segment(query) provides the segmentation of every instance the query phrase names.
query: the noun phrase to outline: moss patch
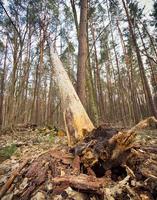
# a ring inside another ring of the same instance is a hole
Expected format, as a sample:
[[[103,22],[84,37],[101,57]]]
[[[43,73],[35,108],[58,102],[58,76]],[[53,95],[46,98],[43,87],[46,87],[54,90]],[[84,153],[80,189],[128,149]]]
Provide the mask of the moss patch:
[[[13,153],[17,150],[17,148],[15,144],[11,144],[10,146],[7,146],[0,149],[0,162],[2,162],[7,159],[11,157]]]
[[[54,139],[55,139],[53,134],[50,134],[48,138],[48,140],[50,143],[54,143]]]

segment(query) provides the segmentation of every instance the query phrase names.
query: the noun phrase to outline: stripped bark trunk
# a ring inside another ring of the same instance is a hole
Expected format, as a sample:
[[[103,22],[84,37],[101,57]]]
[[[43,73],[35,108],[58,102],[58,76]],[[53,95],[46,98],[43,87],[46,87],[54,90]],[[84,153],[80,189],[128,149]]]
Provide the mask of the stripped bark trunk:
[[[68,141],[69,146],[71,146],[77,142],[79,140],[83,139],[85,134],[86,133],[94,128],[93,124],[89,118],[74,88],[64,68],[62,63],[59,58],[57,54],[55,53],[54,52],[52,47],[50,47],[50,56],[52,65],[54,69],[54,73],[60,92],[62,102],[63,106],[63,111],[65,127],[67,133]]]

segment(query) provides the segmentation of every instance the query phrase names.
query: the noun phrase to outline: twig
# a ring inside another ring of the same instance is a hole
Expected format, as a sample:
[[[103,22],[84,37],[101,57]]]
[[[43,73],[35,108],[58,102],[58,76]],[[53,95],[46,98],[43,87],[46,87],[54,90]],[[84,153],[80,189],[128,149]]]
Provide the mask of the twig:
[[[28,163],[29,159],[25,159],[27,160],[24,160],[20,167],[17,169],[15,169],[11,175],[11,176],[7,181],[2,187],[0,191],[0,199],[3,195],[4,197],[4,195],[10,187],[14,180],[17,176],[19,173],[27,163]]]

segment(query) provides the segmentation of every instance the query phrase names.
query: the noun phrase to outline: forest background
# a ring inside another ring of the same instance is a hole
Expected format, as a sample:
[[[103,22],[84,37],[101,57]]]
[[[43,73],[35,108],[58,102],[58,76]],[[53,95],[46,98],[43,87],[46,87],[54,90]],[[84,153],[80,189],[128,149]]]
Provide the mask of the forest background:
[[[64,127],[63,118],[63,109],[55,80],[53,68],[50,61],[49,50],[47,41],[49,40],[58,53],[75,88],[89,116],[95,125],[103,123],[112,123],[122,126],[131,126],[146,117],[153,115],[157,118],[157,48],[156,50],[157,38],[156,30],[157,24],[157,1],[141,1],[123,0],[119,1],[115,0],[92,0],[88,1],[66,0],[40,0],[36,1],[30,0],[9,0],[4,2],[0,1],[0,124],[1,128],[12,126],[19,123],[35,123],[38,125],[55,125],[59,127]]]

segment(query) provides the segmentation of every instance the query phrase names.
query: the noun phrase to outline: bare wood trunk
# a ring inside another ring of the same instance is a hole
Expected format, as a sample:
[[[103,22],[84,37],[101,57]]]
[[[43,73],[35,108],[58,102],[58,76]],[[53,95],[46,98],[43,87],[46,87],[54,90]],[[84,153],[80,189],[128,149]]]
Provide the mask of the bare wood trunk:
[[[67,134],[68,139],[68,143],[70,146],[74,144],[77,140],[80,140],[84,138],[84,134],[88,131],[91,131],[94,127],[85,110],[80,100],[77,95],[75,90],[60,60],[57,54],[53,52],[53,50],[51,46],[50,49],[50,54],[52,65],[54,68],[54,72],[60,92],[62,102],[63,106],[63,111],[65,126]]]

